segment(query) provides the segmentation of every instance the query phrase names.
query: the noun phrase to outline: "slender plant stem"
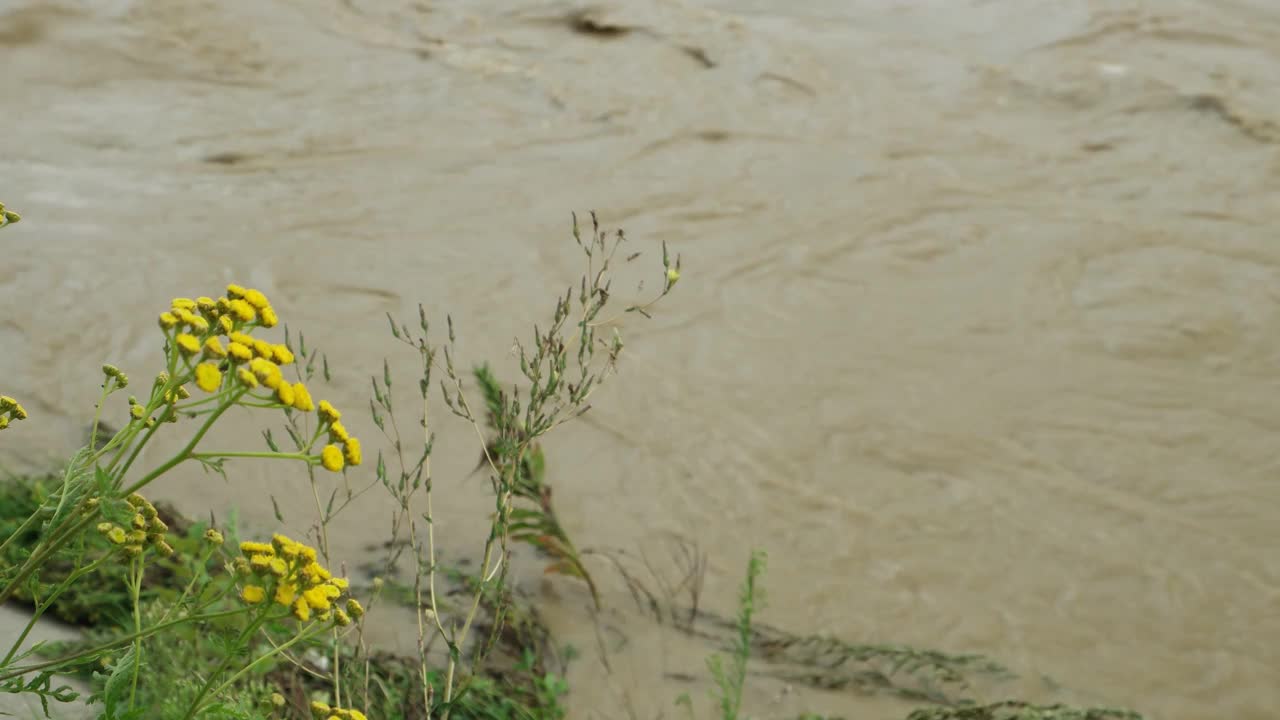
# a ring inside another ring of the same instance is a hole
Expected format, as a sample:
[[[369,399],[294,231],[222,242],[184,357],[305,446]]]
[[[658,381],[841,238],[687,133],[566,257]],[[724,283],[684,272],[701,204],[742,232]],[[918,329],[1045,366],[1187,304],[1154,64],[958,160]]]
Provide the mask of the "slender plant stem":
[[[130,592],[133,607],[134,633],[141,633],[140,596],[140,592],[142,577],[143,563],[141,555],[133,558],[131,565]],[[140,667],[142,660],[142,642],[140,638],[133,641],[134,650],[129,707],[133,707],[136,700],[136,694]]]
[[[235,649],[226,653],[223,659],[208,677],[182,720],[190,720],[198,711],[203,704],[205,697],[209,695],[214,682],[219,674],[226,670],[237,656],[239,647],[247,638],[252,636],[269,618],[269,606],[263,610],[237,638],[234,643]],[[223,684],[212,694],[216,695],[227,684]]]
[[[143,639],[174,626],[188,622],[196,623],[223,618],[243,613],[244,609],[235,609],[211,614],[182,618],[153,626],[141,632],[120,637],[95,647],[64,657],[45,662],[0,671],[0,682],[1,682],[33,672],[69,665],[81,659],[95,655],[112,648],[131,643],[137,639]]]
[[[47,610],[74,582],[84,575],[95,570],[111,557],[106,555],[88,566],[78,569],[74,572],[56,588],[49,595],[43,602],[38,603],[30,619],[9,651],[0,663],[0,668],[8,665],[38,621]]]

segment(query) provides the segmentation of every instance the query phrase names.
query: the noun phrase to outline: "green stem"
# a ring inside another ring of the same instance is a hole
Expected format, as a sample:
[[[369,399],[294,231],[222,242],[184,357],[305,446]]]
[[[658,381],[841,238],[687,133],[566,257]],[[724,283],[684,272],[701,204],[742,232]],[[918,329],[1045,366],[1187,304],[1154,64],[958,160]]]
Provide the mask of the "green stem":
[[[9,651],[0,662],[0,667],[5,667],[10,663],[20,647],[25,641],[39,619],[57,599],[67,589],[79,578],[95,570],[110,558],[110,555],[106,555],[88,566],[78,569],[66,578],[42,603],[38,603],[26,626],[14,643]]]
[[[140,600],[140,590],[142,578],[142,559],[140,555],[132,560],[131,566],[130,591],[133,606],[134,634],[141,633]],[[133,644],[134,650],[129,706],[134,708],[140,667],[142,660],[142,639],[136,639]]]
[[[285,651],[297,643],[310,638],[313,633],[309,632],[317,625],[313,623],[287,642],[278,646],[274,646],[272,650],[259,657],[222,683],[209,694],[215,697],[224,690],[232,685],[239,679],[251,671],[260,664]]]
[[[235,403],[239,395],[232,394],[228,401],[213,412],[185,447],[172,458],[123,491],[123,495],[127,496],[141,489],[158,477],[190,457],[191,452],[221,415]],[[244,390],[239,393],[243,394]]]
[[[205,576],[208,561],[215,548],[210,545],[206,550],[195,567],[199,569],[193,572],[191,580],[187,584],[179,598],[166,610],[165,614],[161,617],[160,622],[165,622],[175,609],[179,608],[188,596],[198,580]]]
[[[0,593],[0,605],[6,602],[29,576],[38,569],[51,554],[55,552],[71,537],[90,524],[97,518],[99,510],[95,508],[79,521],[68,523],[52,537],[38,546],[36,551],[26,560],[19,572],[17,577],[10,581]]]
[[[0,557],[3,557],[3,553],[10,543],[30,529],[33,524],[37,522],[43,508],[39,508],[34,512],[7,538],[0,544]]]
[[[302,460],[310,462],[312,456],[302,453],[283,453],[271,451],[217,451],[213,452],[190,453],[188,457],[192,459],[248,458],[291,459]]]
[[[268,620],[270,606],[267,606],[259,615],[237,638],[234,643],[235,650],[227,652],[223,659],[209,676],[184,716],[182,720],[189,720],[193,718],[203,704],[205,697],[210,694],[213,683],[219,674],[225,671],[238,654],[238,650],[243,642],[260,628]],[[226,682],[214,691],[214,695],[226,687]],[[243,671],[232,678],[239,677]]]
[[[15,668],[0,672],[0,682],[34,672],[67,665],[84,658],[99,654],[106,650],[131,643],[138,639],[144,639],[169,628],[187,622],[198,623],[244,613],[242,607],[237,609],[204,615],[181,618],[165,623],[158,624],[141,632],[118,638],[103,644],[66,657],[32,665]]]

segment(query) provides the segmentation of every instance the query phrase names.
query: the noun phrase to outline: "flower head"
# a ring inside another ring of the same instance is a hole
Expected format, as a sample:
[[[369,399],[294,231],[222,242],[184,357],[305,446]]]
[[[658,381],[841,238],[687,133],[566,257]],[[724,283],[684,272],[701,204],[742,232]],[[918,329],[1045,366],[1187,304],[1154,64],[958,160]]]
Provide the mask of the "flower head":
[[[195,355],[201,351],[201,345],[199,341],[195,336],[185,333],[181,333],[176,336],[175,341],[180,351],[185,355],[189,357]]]
[[[331,404],[326,400],[321,400],[319,404],[319,408],[318,412],[323,419],[331,423],[336,422],[341,419],[341,413]]]
[[[354,466],[359,466],[362,461],[362,456],[359,438],[351,437],[344,443],[344,457],[347,465]]]
[[[294,396],[293,407],[298,410],[304,412],[310,412],[315,407],[309,392],[305,385],[301,382],[298,382],[293,385]]]
[[[208,362],[204,362],[197,365],[194,371],[196,385],[205,392],[212,393],[218,390],[222,382],[222,372],[214,365]]]
[[[344,457],[342,452],[337,445],[329,444],[324,447],[321,453],[321,463],[324,468],[332,472],[339,472],[343,469],[344,463]]]

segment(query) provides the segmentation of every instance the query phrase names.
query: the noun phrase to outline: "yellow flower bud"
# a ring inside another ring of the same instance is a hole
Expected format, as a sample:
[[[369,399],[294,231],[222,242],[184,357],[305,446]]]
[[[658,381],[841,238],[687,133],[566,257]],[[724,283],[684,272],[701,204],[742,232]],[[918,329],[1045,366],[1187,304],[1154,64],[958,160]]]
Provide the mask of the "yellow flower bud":
[[[341,413],[332,405],[326,400],[322,400],[319,404],[319,413],[322,418],[330,422],[337,422],[341,417]]]
[[[257,314],[253,307],[245,301],[240,299],[236,299],[229,302],[229,308],[231,313],[238,320],[242,322],[250,322],[256,318]]]
[[[258,380],[256,376],[246,368],[242,367],[237,370],[236,375],[240,382],[250,389],[258,387]]]
[[[314,404],[308,390],[302,382],[298,382],[293,385],[294,397],[293,407],[303,412],[309,412],[314,409]]]
[[[351,437],[344,444],[344,455],[347,465],[354,466],[359,466],[362,461],[362,456],[359,438]]]
[[[324,468],[332,472],[338,472],[343,469],[344,461],[344,457],[342,452],[337,445],[329,444],[324,447],[321,453],[321,463]]]
[[[331,442],[339,442],[344,443],[351,438],[344,425],[339,421],[333,421],[329,428],[329,435]]]
[[[293,616],[301,622],[305,622],[309,620],[311,615],[311,607],[304,599],[300,598],[293,604]]]
[[[159,324],[162,329],[167,330],[174,328],[178,323],[178,318],[172,313],[167,311],[159,314]]]
[[[227,348],[223,347],[223,343],[214,336],[205,341],[205,357],[227,357]]]
[[[266,328],[271,328],[276,326],[279,321],[277,314],[271,306],[267,306],[260,309],[260,318],[262,326]]]
[[[198,387],[202,390],[208,393],[212,393],[218,390],[222,382],[222,372],[214,365],[207,362],[198,364],[194,370],[195,380]]]
[[[234,319],[229,315],[224,314],[224,315],[219,316],[218,321],[219,328],[222,333],[225,334],[232,332],[234,327]]]
[[[212,528],[210,528],[205,531],[204,536],[205,541],[214,546],[221,546],[224,542],[224,537],[220,532]]]
[[[282,606],[288,607],[293,602],[297,592],[297,588],[293,583],[287,582],[282,582],[277,586],[273,601]]]
[[[191,311],[196,309],[197,305],[195,301],[188,298],[176,298],[172,300],[171,307],[175,310],[182,310]]]
[[[243,298],[246,292],[246,288],[237,284],[228,284],[226,288],[228,297],[235,299]]]
[[[293,406],[295,399],[293,386],[286,382],[280,382],[276,388],[277,396],[281,404],[289,407]]]
[[[189,357],[199,353],[202,348],[198,339],[192,335],[185,333],[179,333],[175,339],[175,342],[182,353]]]
[[[248,362],[253,359],[253,354],[250,348],[239,343],[231,342],[228,346],[228,354],[232,361],[238,363],[243,363]]]
[[[365,611],[361,604],[354,598],[350,598],[347,602],[347,611],[353,618],[359,618],[363,616]]]
[[[260,310],[269,306],[268,300],[264,294],[255,289],[246,289],[243,294],[243,299],[256,309]]]
[[[282,366],[292,364],[295,359],[294,355],[285,344],[277,344],[273,346],[273,359],[277,364]]]
[[[265,589],[256,585],[246,585],[241,591],[241,598],[246,604],[253,605],[261,603],[265,598]]]

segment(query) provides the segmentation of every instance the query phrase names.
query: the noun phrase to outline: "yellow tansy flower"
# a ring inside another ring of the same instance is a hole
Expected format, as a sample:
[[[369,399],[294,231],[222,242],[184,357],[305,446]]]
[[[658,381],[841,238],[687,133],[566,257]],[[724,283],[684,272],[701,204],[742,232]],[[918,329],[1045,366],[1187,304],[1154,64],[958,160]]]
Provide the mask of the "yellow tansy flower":
[[[337,422],[341,417],[341,413],[331,404],[326,399],[319,402],[319,413],[322,418],[331,422]]]
[[[280,382],[276,389],[278,399],[283,405],[291,407],[294,403],[295,399],[293,387],[288,382]]]
[[[210,393],[215,392],[220,387],[222,380],[222,373],[215,365],[205,362],[197,365],[194,372],[196,385],[201,389]]]
[[[159,323],[161,328],[166,330],[171,329],[178,324],[178,318],[172,313],[167,311],[159,314]]]
[[[282,582],[277,586],[273,602],[286,607],[292,603],[296,597],[297,589],[293,583],[287,582]]]
[[[293,407],[303,412],[309,412],[314,409],[314,404],[307,388],[302,382],[298,382],[293,385],[294,397]]]
[[[193,330],[203,333],[208,330],[210,326],[208,321],[199,315],[189,314],[189,318],[188,323]]]
[[[255,585],[246,585],[241,592],[241,597],[244,602],[251,605],[255,605],[264,601],[265,597],[265,588]]]
[[[196,309],[197,305],[195,301],[188,298],[174,298],[171,303],[171,307],[176,310],[177,309],[186,310],[190,311]]]
[[[234,319],[229,315],[223,314],[218,319],[219,329],[225,334],[232,332],[234,327]]]
[[[228,341],[235,342],[247,346],[252,347],[255,339],[247,333],[240,331],[236,331],[228,333]]]
[[[273,346],[273,358],[276,363],[282,366],[292,364],[296,358],[291,350],[284,344],[277,344]]]
[[[310,709],[314,716],[326,716],[331,713],[331,709],[328,705],[318,701],[312,701],[310,704]]]
[[[253,354],[249,347],[232,341],[228,346],[228,354],[233,361],[239,363],[248,362],[253,359]]]
[[[229,301],[229,309],[232,315],[242,322],[250,322],[255,319],[257,315],[255,309],[250,304],[243,300],[239,299]]]
[[[256,554],[251,556],[249,561],[252,569],[256,572],[268,572],[270,569],[271,560],[275,559],[270,556],[261,554]]]
[[[277,314],[271,306],[267,306],[260,309],[261,324],[264,328],[274,328],[279,322]]]
[[[201,349],[201,345],[199,341],[195,336],[185,333],[181,333],[176,336],[175,341],[180,351],[185,355],[189,357],[199,353]]]
[[[318,584],[328,580],[332,577],[328,570],[327,570],[317,562],[311,561],[302,571],[312,584]]]
[[[263,358],[253,358],[250,362],[249,367],[263,384],[272,389],[276,389],[281,383],[283,378],[279,368],[272,362]]]
[[[269,301],[263,293],[255,289],[246,289],[243,294],[243,299],[256,309],[260,310],[269,306]]]
[[[243,298],[246,292],[246,288],[236,284],[228,284],[226,288],[227,294],[230,298],[236,299]]]
[[[282,578],[288,573],[288,567],[286,562],[282,559],[277,557],[278,558],[272,558],[269,565],[269,572],[278,578]]]
[[[330,603],[329,599],[323,591],[318,587],[314,587],[303,592],[303,598],[310,607],[315,610],[320,611],[326,610],[330,608]]]
[[[264,340],[259,339],[255,339],[252,344],[255,352],[259,357],[269,360],[272,360],[274,356],[274,348],[272,344]]]
[[[258,387],[258,380],[256,376],[246,368],[242,367],[238,369],[236,374],[238,379],[247,387],[252,389]]]
[[[344,425],[339,421],[333,421],[329,428],[329,437],[332,442],[345,442],[351,438]]]
[[[293,605],[293,614],[299,621],[304,622],[309,621],[311,613],[311,608],[305,600],[300,597]]]
[[[342,470],[344,465],[344,457],[342,452],[337,445],[329,444],[324,447],[321,453],[321,463],[324,468],[332,472],[338,472]]]
[[[362,456],[359,438],[351,437],[344,444],[344,456],[347,464],[351,466],[359,466],[362,461]]]
[[[347,611],[352,617],[359,618],[363,616],[365,611],[361,604],[354,597],[347,600]]]
[[[196,299],[196,304],[199,310],[206,313],[211,313],[215,311],[217,307],[216,302],[211,298],[203,296]]]
[[[240,543],[240,549],[242,553],[246,555],[263,554],[270,556],[274,555],[275,551],[274,547],[270,544],[251,541],[245,541]]]

